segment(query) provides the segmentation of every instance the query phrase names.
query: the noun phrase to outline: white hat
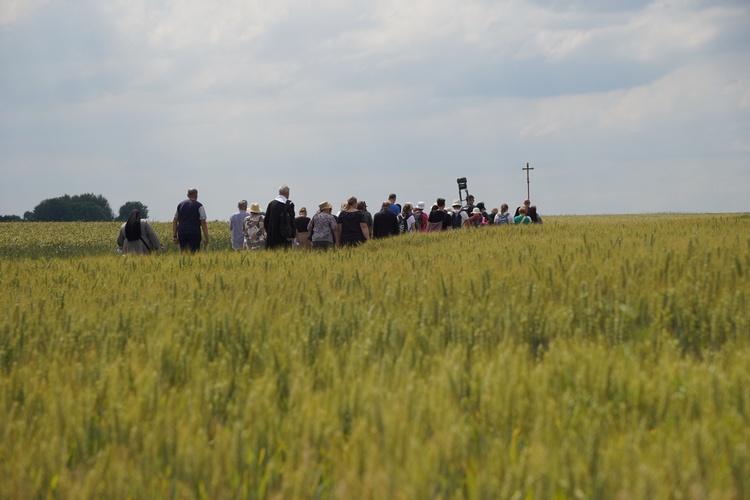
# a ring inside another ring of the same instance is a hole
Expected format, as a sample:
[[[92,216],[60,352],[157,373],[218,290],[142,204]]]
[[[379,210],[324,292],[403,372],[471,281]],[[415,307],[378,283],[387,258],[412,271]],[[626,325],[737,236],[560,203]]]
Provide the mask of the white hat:
[[[477,207],[476,207],[472,210],[472,214],[481,214],[481,210]]]
[[[459,206],[460,208],[461,204],[461,201],[459,199],[455,199],[452,206]]]
[[[419,201],[416,206],[416,208],[420,210],[424,210],[425,204],[425,202],[423,201]]]

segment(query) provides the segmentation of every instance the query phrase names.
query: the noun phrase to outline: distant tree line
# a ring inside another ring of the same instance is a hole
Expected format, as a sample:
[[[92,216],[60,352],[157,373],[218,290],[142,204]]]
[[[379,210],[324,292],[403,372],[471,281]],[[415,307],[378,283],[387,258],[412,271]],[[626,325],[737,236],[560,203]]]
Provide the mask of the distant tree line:
[[[46,199],[41,202],[31,211],[25,212],[23,218],[16,215],[8,215],[0,216],[0,222],[27,221],[95,221],[99,222],[118,221],[125,221],[133,209],[140,209],[142,218],[148,218],[148,210],[147,206],[137,201],[129,201],[121,206],[117,218],[114,214],[107,199],[101,195],[87,194],[70,196],[66,194],[62,197]]]

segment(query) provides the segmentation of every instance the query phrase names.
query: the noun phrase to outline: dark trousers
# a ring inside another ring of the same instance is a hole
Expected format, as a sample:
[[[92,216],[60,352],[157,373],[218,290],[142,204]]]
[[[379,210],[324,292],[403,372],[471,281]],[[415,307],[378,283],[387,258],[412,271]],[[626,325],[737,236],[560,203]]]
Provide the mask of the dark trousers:
[[[201,234],[187,233],[178,233],[178,238],[180,249],[184,251],[196,252],[200,250],[201,238]]]
[[[328,250],[333,246],[333,242],[323,241],[313,241],[312,244],[312,249],[317,250],[327,251]]]

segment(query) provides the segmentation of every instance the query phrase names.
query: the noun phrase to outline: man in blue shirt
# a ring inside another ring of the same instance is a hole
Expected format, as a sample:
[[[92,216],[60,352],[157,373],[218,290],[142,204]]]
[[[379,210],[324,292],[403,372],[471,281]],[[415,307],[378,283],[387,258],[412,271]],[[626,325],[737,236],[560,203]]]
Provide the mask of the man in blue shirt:
[[[397,204],[396,201],[397,197],[395,193],[391,193],[388,198],[388,200],[390,204],[390,209],[395,215],[399,215],[401,212],[401,205]]]

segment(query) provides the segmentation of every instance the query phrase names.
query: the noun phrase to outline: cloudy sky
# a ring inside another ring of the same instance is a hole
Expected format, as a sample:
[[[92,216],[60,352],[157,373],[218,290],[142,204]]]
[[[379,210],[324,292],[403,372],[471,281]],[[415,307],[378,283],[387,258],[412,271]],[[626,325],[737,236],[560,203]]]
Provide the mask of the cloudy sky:
[[[325,200],[336,204],[353,194],[367,201],[372,212],[393,191],[401,202],[457,198],[456,177],[467,177],[469,191],[489,206],[518,205],[527,195],[525,164],[531,165],[531,198],[542,214],[685,212],[750,212],[750,2],[746,0],[558,0],[271,0],[107,0],[0,0],[0,215],[22,215],[46,198],[86,193],[103,194],[115,210],[132,199],[148,205],[152,219],[169,221],[188,187],[197,187],[210,219],[227,220],[242,197],[266,205],[286,183],[298,208]]]

